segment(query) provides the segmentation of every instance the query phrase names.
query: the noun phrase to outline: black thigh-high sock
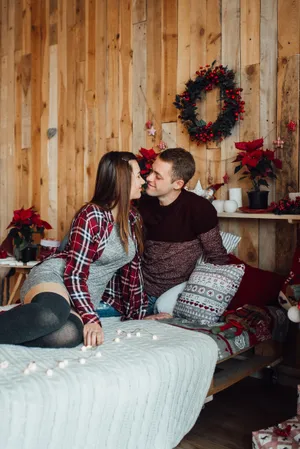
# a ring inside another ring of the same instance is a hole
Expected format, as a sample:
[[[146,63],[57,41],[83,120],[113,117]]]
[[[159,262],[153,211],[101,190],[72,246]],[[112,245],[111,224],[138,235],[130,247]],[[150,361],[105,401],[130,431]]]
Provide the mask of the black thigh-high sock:
[[[29,347],[36,347],[59,348],[69,348],[74,347],[82,343],[83,339],[83,324],[80,318],[74,314],[70,313],[69,317],[65,324],[59,329],[49,334],[28,342],[27,342],[22,345]]]
[[[61,328],[66,322],[70,313],[70,306],[67,300],[62,296],[56,293],[48,292],[44,292],[36,294],[31,303],[16,307],[0,315],[0,344],[21,344],[44,336]]]

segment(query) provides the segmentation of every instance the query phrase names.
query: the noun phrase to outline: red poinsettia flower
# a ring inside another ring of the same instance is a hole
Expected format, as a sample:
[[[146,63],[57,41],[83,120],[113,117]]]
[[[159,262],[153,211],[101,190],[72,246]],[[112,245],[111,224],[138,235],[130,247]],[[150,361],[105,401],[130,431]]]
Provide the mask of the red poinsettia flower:
[[[236,142],[235,145],[236,148],[243,151],[251,152],[263,146],[263,138],[261,138],[259,139],[247,142]]]
[[[154,148],[148,149],[142,148],[139,150],[142,156],[143,157],[147,160],[152,160],[156,158],[157,154],[153,149]]]
[[[244,170],[240,179],[247,177],[249,177],[253,184],[255,190],[259,190],[261,185],[268,187],[267,179],[269,178],[273,180],[277,178],[275,173],[275,169],[282,169],[282,163],[279,158],[275,158],[275,151],[267,150],[262,149],[263,139],[258,139],[251,142],[239,142],[234,145],[240,150],[237,156],[233,162],[238,162],[239,164],[235,169],[235,173],[239,172],[242,168]]]
[[[258,163],[258,159],[256,158],[252,158],[251,155],[246,154],[243,158],[241,162],[242,166],[256,167]]]
[[[34,206],[27,209],[22,208],[14,211],[13,219],[12,220],[8,226],[7,229],[14,227],[20,229],[24,226],[32,226],[43,227],[46,229],[52,229],[51,225],[47,222],[43,220],[41,220],[40,215],[34,210]]]

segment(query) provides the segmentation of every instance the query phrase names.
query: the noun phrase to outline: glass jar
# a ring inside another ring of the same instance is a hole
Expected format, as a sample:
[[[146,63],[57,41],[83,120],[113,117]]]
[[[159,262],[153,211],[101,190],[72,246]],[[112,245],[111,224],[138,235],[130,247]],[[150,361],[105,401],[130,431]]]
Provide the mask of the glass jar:
[[[60,241],[52,239],[41,239],[40,244],[40,255],[39,257],[41,261],[45,259],[47,257],[55,253],[60,245]]]

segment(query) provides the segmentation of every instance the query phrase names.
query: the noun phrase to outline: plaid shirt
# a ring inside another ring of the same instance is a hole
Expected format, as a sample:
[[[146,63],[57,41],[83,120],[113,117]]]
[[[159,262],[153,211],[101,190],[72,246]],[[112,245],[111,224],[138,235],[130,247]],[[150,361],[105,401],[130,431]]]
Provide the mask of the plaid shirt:
[[[68,243],[64,251],[49,257],[67,259],[64,274],[64,282],[70,296],[71,303],[80,315],[84,323],[97,323],[101,324],[93,306],[87,284],[90,265],[101,257],[107,243],[114,224],[112,213],[104,210],[93,204],[86,204],[74,218],[71,227]],[[131,232],[136,248],[136,253],[132,261],[118,270],[109,282],[103,295],[102,300],[112,306],[121,313],[124,319],[141,319],[145,316],[147,308],[147,298],[143,290],[143,282],[141,268],[141,259],[138,253],[136,237],[134,231],[134,224],[139,217],[135,212],[131,211],[129,217]]]

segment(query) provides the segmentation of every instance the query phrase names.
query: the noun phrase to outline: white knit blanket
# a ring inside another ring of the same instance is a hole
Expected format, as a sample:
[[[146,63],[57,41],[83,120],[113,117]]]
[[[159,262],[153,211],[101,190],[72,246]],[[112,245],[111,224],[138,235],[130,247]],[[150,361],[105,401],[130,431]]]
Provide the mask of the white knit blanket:
[[[73,349],[36,349],[9,345],[0,345],[0,449],[173,449],[193,426],[200,412],[210,385],[217,358],[217,347],[214,341],[208,336],[153,321],[132,321],[121,323],[115,318],[103,319],[105,343],[95,350],[82,351],[80,346]],[[133,334],[129,337],[121,335],[119,343],[115,341],[118,329]],[[36,370],[28,370],[29,362],[35,362]],[[67,367],[59,367],[59,362],[68,361]],[[52,376],[47,376],[47,370],[53,370]],[[138,329],[141,335],[137,336],[133,331]],[[95,355],[101,351],[101,358]]]

